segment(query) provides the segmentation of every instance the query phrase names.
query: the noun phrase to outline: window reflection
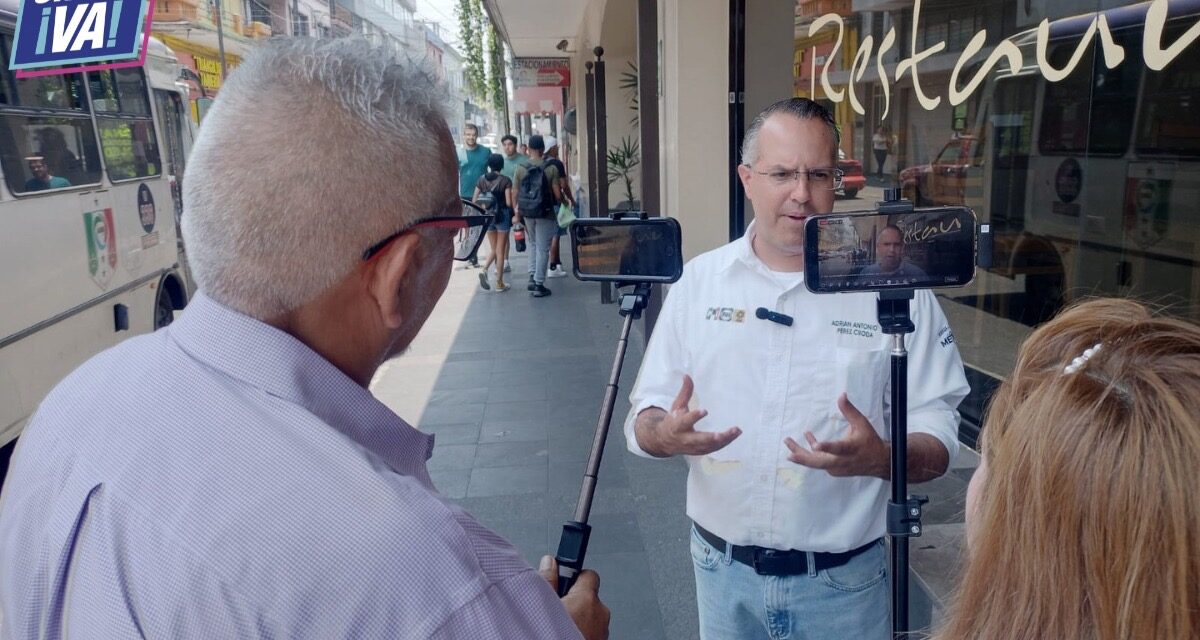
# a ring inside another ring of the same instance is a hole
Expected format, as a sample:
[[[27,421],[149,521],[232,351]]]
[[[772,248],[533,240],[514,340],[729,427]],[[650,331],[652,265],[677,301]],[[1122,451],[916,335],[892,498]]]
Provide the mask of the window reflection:
[[[945,43],[945,50],[922,63],[920,82],[925,93],[942,97],[936,109],[926,109],[917,98],[910,72],[896,79],[897,63],[909,54],[914,4],[798,1],[793,67],[796,93],[830,106],[841,128],[843,157],[861,159],[867,182],[856,197],[840,196],[835,211],[871,209],[887,187],[896,186],[918,205],[966,205],[996,233],[995,267],[981,271],[971,287],[938,292],[968,366],[998,378],[1008,374],[1018,342],[1065,304],[1088,295],[1123,296],[1169,304],[1171,312],[1200,321],[1200,54],[1200,40],[1191,44],[1161,72],[1148,69],[1141,55],[1145,4],[1120,2],[1109,19],[1113,41],[1124,49],[1124,59],[1110,70],[1094,36],[1071,73],[1059,82],[1047,82],[1037,65],[1035,28],[1043,18],[1050,19],[1053,36],[1047,51],[1051,66],[1064,69],[1079,45],[1090,16],[1078,17],[1080,4],[1037,3],[1023,7],[987,0],[969,6],[922,2],[917,49]],[[1001,39],[1010,38],[1021,50],[1024,66],[1014,74],[1000,63],[962,105],[948,104],[949,75],[970,38],[987,28],[986,46],[959,73],[961,87]],[[838,102],[826,95],[819,80],[825,61],[832,60],[829,77],[834,91],[849,89],[851,64],[868,35],[876,45],[892,27],[897,29],[895,47],[881,58],[886,80],[880,82],[874,50],[864,76],[853,84],[866,113],[855,113],[845,96]],[[1174,5],[1161,42],[1174,43],[1200,19],[1195,10]],[[833,29],[809,35],[811,20],[830,11],[839,12],[845,31],[840,51],[829,44]],[[882,177],[876,177],[878,151],[885,150]],[[862,4],[877,11],[853,11]]]

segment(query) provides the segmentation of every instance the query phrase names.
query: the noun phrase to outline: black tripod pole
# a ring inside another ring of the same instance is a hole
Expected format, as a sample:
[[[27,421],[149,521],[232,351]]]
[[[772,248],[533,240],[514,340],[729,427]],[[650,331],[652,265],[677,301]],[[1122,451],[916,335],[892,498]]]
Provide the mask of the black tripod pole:
[[[629,334],[634,321],[639,318],[647,303],[650,290],[650,284],[637,284],[634,292],[622,295],[620,313],[625,318],[605,395],[573,520],[564,524],[556,557],[558,565],[558,596],[565,596],[573,584],[582,568],[591,530],[588,521],[600,466],[618,391],[618,384],[627,347]]]

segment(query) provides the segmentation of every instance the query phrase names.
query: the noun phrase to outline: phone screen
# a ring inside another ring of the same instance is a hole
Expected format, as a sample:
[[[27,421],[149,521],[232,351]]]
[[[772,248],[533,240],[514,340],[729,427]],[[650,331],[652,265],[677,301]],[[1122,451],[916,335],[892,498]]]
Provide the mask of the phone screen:
[[[575,275],[579,280],[662,283],[676,282],[683,272],[680,226],[676,220],[668,218],[610,220],[606,218],[578,219],[570,226]]]
[[[900,214],[869,212],[813,216],[805,224],[805,284],[813,292],[824,293],[966,286],[974,279],[977,244],[975,214],[965,207],[937,207]]]

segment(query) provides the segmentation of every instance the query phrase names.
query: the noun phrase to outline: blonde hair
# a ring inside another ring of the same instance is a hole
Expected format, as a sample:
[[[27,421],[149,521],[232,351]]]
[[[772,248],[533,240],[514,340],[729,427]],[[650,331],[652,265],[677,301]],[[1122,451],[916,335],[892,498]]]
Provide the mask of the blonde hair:
[[[1056,640],[1179,639],[1200,638],[1200,354],[1200,327],[1175,319],[1159,317],[1132,300],[1101,299],[1078,304],[1036,330],[1022,346],[1015,369],[994,396],[985,421],[982,449],[988,468],[972,523],[971,548],[957,597],[937,638],[981,640],[1052,638]],[[1096,343],[1103,345],[1071,374],[1065,368]]]

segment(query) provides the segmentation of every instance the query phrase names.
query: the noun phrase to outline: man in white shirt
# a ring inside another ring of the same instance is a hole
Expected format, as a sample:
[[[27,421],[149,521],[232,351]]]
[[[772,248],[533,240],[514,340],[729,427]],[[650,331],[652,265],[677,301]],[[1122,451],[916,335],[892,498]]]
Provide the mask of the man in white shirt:
[[[630,450],[646,457],[688,456],[688,515],[695,522],[691,538],[702,639],[803,638],[883,639],[890,637],[889,595],[884,534],[890,458],[888,435],[889,337],[879,331],[875,294],[813,295],[803,287],[803,222],[808,216],[832,211],[836,178],[837,130],[830,112],[807,99],[793,98],[766,108],[747,131],[739,174],[756,216],[743,238],[691,260],[667,296],[632,393],[625,433]],[[916,332],[909,337],[908,452],[910,481],[926,481],[944,473],[957,451],[958,404],[968,392],[961,361],[943,314],[931,292],[921,291],[911,305]],[[759,306],[795,318],[791,327],[755,317]]]

